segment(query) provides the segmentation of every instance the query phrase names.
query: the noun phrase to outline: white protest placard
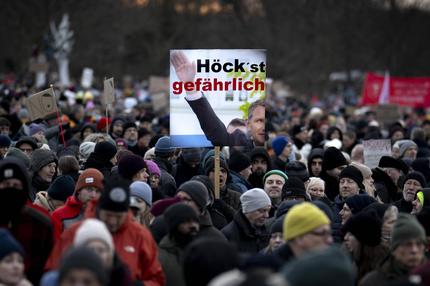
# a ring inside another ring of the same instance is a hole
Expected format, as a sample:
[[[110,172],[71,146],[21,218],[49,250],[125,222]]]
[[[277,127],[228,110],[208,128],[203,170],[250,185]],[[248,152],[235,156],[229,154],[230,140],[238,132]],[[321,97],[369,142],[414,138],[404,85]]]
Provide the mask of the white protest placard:
[[[54,92],[52,87],[32,95],[26,99],[26,105],[29,112],[29,116],[31,121],[38,119],[42,119],[51,114],[57,112],[57,108],[55,96]]]
[[[91,88],[93,80],[94,70],[90,68],[84,68],[82,73],[81,82],[81,86],[84,88]]]
[[[364,151],[364,164],[370,168],[374,168],[377,167],[381,157],[384,156],[391,156],[391,141],[388,139],[379,139],[377,140],[369,140],[363,141]]]
[[[115,93],[114,84],[114,80],[113,78],[109,78],[109,79],[104,80],[104,88],[103,93],[104,95],[105,105],[112,104],[115,100]]]

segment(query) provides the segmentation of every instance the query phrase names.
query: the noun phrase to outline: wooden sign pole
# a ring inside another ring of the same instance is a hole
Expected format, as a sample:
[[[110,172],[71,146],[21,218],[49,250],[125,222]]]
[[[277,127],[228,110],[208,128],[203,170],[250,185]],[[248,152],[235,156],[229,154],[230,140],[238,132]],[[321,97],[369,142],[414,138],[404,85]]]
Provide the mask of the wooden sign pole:
[[[215,159],[214,164],[215,162],[214,177],[214,187],[215,199],[219,199],[220,197],[220,146],[215,146]]]

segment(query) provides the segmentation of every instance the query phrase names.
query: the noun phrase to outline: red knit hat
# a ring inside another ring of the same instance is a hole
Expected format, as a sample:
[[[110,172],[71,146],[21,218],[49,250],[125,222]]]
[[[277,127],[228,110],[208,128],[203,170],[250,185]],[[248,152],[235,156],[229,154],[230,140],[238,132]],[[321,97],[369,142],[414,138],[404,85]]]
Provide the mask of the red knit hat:
[[[112,121],[111,118],[102,117],[98,122],[96,128],[99,131],[101,131],[106,128],[108,123],[111,124]]]
[[[103,182],[104,177],[102,173],[96,169],[92,168],[88,168],[90,169],[86,169],[83,173],[81,173],[76,184],[75,189],[75,193],[76,193],[85,187],[95,187],[99,189],[99,190],[103,190],[104,187]]]

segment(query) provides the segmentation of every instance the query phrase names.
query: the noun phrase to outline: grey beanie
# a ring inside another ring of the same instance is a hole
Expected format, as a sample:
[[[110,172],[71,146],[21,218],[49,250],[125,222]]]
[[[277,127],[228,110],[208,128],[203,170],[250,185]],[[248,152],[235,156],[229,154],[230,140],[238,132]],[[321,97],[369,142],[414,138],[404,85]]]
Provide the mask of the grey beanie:
[[[93,153],[95,148],[96,143],[92,142],[84,142],[80,144],[79,149],[79,153],[84,159],[88,159],[91,153]]]
[[[152,190],[150,186],[146,183],[141,181],[134,181],[130,186],[130,197],[137,197],[145,201],[147,205],[151,207],[152,205]]]
[[[263,189],[258,188],[254,188],[247,191],[241,195],[240,199],[242,207],[242,211],[244,214],[249,213],[264,207],[271,206],[271,201],[269,197]]]
[[[30,167],[30,159],[24,152],[19,149],[15,147],[10,147],[7,153],[6,152],[6,157],[13,157],[21,161],[25,166],[28,170]]]
[[[401,140],[403,141],[399,143],[399,147],[400,157],[403,157],[407,149],[414,146],[417,147],[417,145],[414,141],[410,140]]]
[[[393,251],[398,245],[406,242],[413,239],[419,239],[426,243],[426,234],[424,229],[415,217],[409,214],[399,213],[398,218],[394,225],[392,233],[391,241],[390,246]]]
[[[43,168],[45,166],[54,161],[57,165],[57,158],[54,152],[50,150],[38,149],[32,153],[30,165],[31,171],[36,172]]]

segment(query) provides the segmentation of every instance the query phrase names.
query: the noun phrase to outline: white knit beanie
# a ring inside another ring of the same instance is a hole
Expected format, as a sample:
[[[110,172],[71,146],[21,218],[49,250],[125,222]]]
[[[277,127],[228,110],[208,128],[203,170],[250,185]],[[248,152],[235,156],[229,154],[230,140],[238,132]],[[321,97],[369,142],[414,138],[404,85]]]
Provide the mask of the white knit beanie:
[[[254,188],[247,191],[241,195],[240,199],[242,207],[242,211],[244,214],[249,213],[268,206],[271,206],[271,201],[269,197],[263,189],[258,188]]]
[[[74,242],[74,246],[81,246],[87,243],[92,240],[99,240],[105,243],[108,247],[112,255],[114,251],[114,246],[112,237],[110,233],[105,224],[101,221],[93,218],[85,219],[78,229],[75,235]]]
[[[79,149],[79,153],[84,159],[88,159],[89,155],[94,152],[94,150],[96,143],[92,142],[84,142],[80,145]]]

